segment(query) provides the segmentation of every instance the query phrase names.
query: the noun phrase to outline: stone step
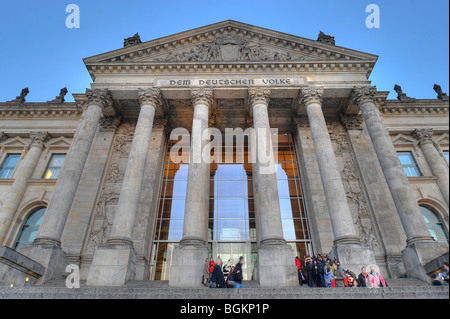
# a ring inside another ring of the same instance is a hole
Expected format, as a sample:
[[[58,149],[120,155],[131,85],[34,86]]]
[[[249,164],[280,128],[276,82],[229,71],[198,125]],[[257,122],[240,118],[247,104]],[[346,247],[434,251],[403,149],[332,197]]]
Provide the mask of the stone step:
[[[449,287],[417,286],[392,287],[372,289],[366,288],[308,288],[304,287],[284,288],[262,288],[228,289],[188,288],[153,287],[107,287],[97,288],[84,286],[78,289],[70,289],[63,287],[44,287],[0,288],[0,299],[204,299],[216,300],[221,299],[305,299],[449,299]]]

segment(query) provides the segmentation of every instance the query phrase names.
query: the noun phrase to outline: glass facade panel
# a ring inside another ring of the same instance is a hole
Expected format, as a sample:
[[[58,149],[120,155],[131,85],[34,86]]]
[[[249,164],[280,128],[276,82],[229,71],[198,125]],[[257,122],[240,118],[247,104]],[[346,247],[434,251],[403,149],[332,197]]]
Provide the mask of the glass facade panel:
[[[65,159],[66,155],[64,154],[53,154],[50,161],[43,179],[57,179],[59,175]]]
[[[15,168],[16,167],[21,155],[19,154],[7,154],[6,158],[3,163],[0,170],[0,179],[6,179],[11,178]]]
[[[241,255],[245,260],[243,275],[245,280],[251,280],[257,255],[257,234],[253,194],[252,171],[252,164],[247,162],[243,163],[235,160],[240,156],[236,156],[237,150],[235,146],[232,154],[232,148],[226,148],[235,162],[214,163],[210,165],[210,197],[208,231],[208,244],[210,255],[215,258],[219,255],[226,266],[236,265]],[[151,263],[151,280],[168,280],[168,271],[174,248],[182,238],[188,173],[188,164],[174,164],[167,155],[159,205]],[[278,149],[275,154],[279,161],[276,167],[276,176],[279,194],[282,222],[285,239],[291,244],[298,256],[312,253],[311,241],[309,235],[306,212],[304,206],[300,181],[293,142],[291,134],[278,134]],[[168,154],[172,145],[178,142],[168,143]],[[225,144],[223,150],[223,159],[225,162]]]

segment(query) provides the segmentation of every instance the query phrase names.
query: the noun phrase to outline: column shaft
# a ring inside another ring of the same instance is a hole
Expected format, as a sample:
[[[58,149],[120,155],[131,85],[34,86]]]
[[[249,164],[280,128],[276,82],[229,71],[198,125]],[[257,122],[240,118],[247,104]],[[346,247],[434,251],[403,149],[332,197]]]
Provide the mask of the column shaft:
[[[406,175],[401,164],[388,132],[382,120],[374,101],[376,91],[376,87],[361,87],[354,89],[352,100],[354,104],[359,106],[376,153],[388,185],[392,195],[407,237],[407,243],[410,244],[416,241],[433,241],[420,211],[416,198]]]
[[[151,138],[153,124],[156,108],[157,107],[154,103],[147,101],[142,104],[133,139],[127,166],[122,184],[114,221],[109,238],[107,243],[127,243],[132,245],[132,236],[143,177],[144,177],[144,169]]]
[[[22,161],[16,174],[14,182],[5,200],[3,207],[0,208],[0,244],[4,241],[12,219],[17,210],[27,188],[29,179],[31,178],[42,153],[44,146],[43,144],[48,135],[47,133],[39,132],[33,132],[29,134],[32,138],[29,150],[24,160]]]
[[[329,211],[336,243],[341,241],[346,242],[359,242],[349,206],[347,200],[345,189],[341,177],[331,140],[322,110],[322,99],[323,89],[302,88],[301,93],[301,103],[306,105],[307,112],[314,144],[322,182],[324,188],[327,205]]]
[[[102,110],[107,102],[110,101],[108,90],[87,90],[89,104],[87,109],[83,115],[83,119],[78,130],[69,153],[66,157],[64,165],[58,178],[52,198],[45,214],[35,241],[35,243],[53,243],[59,247],[61,238],[65,225],[78,185],[95,134],[97,130],[99,120],[102,116]]]
[[[446,203],[449,205],[449,177],[442,157],[435,146],[432,138],[433,134],[433,129],[419,129],[421,130],[416,130],[413,134],[414,137],[419,140],[420,146],[424,154],[428,164],[432,172],[433,176],[437,177],[437,182]]]

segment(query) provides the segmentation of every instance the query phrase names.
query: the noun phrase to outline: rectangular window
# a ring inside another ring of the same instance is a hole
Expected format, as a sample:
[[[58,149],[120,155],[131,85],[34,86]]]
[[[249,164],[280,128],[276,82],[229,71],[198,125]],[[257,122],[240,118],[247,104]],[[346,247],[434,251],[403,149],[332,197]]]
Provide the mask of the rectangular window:
[[[422,176],[422,175],[413,156],[411,152],[398,152],[398,155],[401,163],[405,172],[408,177],[413,177]]]
[[[443,152],[445,157],[448,163],[449,161],[449,151],[445,151]]]
[[[6,179],[11,178],[11,177],[16,166],[19,160],[21,155],[19,154],[7,154],[6,158],[0,169],[0,179]]]
[[[64,154],[53,154],[48,166],[46,172],[44,176],[45,179],[57,179],[61,170],[66,155]]]

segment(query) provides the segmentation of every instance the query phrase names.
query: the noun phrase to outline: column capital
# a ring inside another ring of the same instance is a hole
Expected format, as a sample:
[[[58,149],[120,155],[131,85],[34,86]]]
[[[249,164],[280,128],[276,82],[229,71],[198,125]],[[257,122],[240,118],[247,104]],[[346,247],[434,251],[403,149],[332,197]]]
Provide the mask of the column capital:
[[[110,93],[108,89],[86,89],[86,93],[88,105],[93,104],[95,104],[99,106],[104,110],[104,109],[112,106],[113,101]]]
[[[32,146],[37,146],[43,148],[43,144],[47,141],[50,136],[49,136],[48,132],[36,131],[31,131],[30,134],[31,141],[29,145]]]
[[[310,124],[309,119],[307,115],[299,115],[301,116],[296,116],[292,117],[292,120],[296,127],[299,128],[306,128],[310,127]]]
[[[312,87],[308,86],[306,87],[302,87],[300,88],[299,97],[299,104],[305,105],[305,106],[309,104],[314,103],[322,104],[323,100],[324,88],[322,87]]]
[[[371,102],[375,103],[376,101],[376,96],[377,90],[376,86],[365,86],[363,87],[354,87],[350,99],[351,103],[359,106],[362,103],[367,102]]]
[[[162,106],[162,98],[161,91],[159,88],[155,88],[151,87],[152,88],[143,89],[139,89],[138,92],[139,100],[141,107],[145,104],[152,104],[156,109],[160,109]]]
[[[431,127],[430,129],[416,129],[412,134],[413,137],[417,140],[418,140],[420,145],[423,145],[429,143],[434,143],[433,139],[433,135],[434,131]]]
[[[3,132],[0,132],[0,143],[4,142],[7,138],[8,140],[8,135]]]
[[[270,99],[271,89],[267,87],[252,87],[248,89],[249,99],[250,105],[252,106],[257,103],[265,104],[268,108],[270,101]]]
[[[209,108],[212,104],[213,100],[213,88],[205,87],[195,87],[190,89],[191,96],[192,100],[192,104],[195,108],[195,105],[201,103],[207,105]]]
[[[341,114],[340,117],[342,123],[346,129],[347,130],[361,130],[363,129],[362,125],[363,123],[363,119],[362,115],[347,115]]]

